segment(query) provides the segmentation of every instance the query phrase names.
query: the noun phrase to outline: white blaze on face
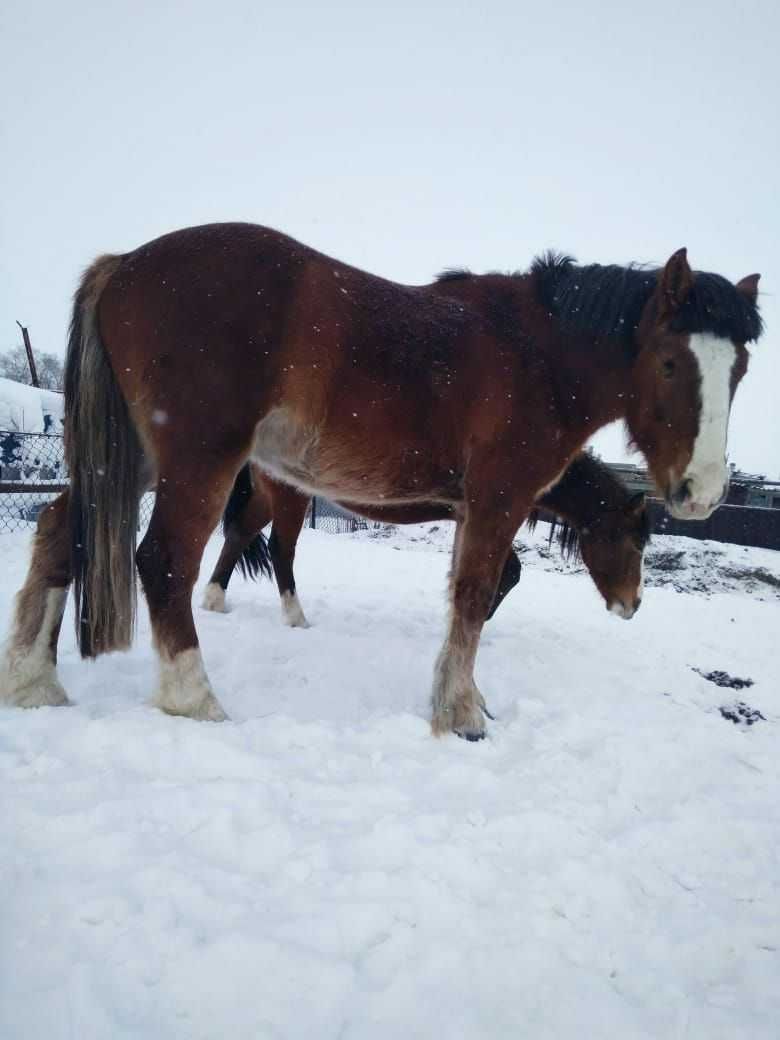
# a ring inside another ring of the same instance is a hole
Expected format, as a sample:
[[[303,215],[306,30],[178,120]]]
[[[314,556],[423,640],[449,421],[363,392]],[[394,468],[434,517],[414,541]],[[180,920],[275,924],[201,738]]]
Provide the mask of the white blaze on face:
[[[701,409],[699,419],[699,427],[691,459],[682,479],[689,482],[689,500],[684,510],[692,517],[707,517],[720,500],[728,475],[726,460],[726,450],[730,403],[731,376],[736,357],[736,348],[730,340],[706,333],[690,335],[689,346],[697,361],[701,380],[700,389]]]

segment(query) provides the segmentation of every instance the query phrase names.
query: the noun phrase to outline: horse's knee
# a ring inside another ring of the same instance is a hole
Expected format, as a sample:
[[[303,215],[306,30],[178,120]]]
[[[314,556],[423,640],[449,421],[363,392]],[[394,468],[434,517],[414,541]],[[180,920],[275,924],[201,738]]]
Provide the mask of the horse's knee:
[[[455,581],[454,594],[454,605],[464,622],[473,625],[480,625],[487,617],[493,603],[494,595],[494,590],[488,582],[480,578],[460,577]]]

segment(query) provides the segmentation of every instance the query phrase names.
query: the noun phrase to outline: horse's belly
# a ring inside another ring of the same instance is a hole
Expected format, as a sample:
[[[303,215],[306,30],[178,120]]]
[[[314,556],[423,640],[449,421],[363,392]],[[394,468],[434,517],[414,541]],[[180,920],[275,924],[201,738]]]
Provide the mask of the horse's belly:
[[[260,468],[276,479],[296,487],[309,494],[367,504],[431,501],[456,502],[460,499],[461,480],[453,465],[432,466],[429,453],[424,445],[407,447],[398,455],[362,436],[346,436],[327,429],[303,424],[284,408],[275,408],[256,427],[252,456]]]
[[[316,428],[308,427],[300,423],[284,408],[275,408],[256,425],[252,452],[252,457],[262,469],[274,478],[313,494],[318,493],[316,473],[312,463],[320,433]]]

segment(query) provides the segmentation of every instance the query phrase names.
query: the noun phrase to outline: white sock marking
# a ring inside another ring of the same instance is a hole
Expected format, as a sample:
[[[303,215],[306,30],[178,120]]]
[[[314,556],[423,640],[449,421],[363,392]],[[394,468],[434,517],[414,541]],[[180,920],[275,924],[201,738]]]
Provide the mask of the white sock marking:
[[[297,627],[306,628],[310,627],[299,601],[296,593],[286,592],[281,595],[281,602],[283,618],[284,623],[290,627]]]
[[[160,678],[159,689],[154,699],[154,703],[168,714],[186,716],[193,719],[211,721],[222,721],[227,717],[213,693],[203,662],[199,648],[195,647],[169,657],[160,653]]]
[[[57,679],[56,668],[51,649],[52,634],[64,611],[68,588],[51,587],[46,592],[46,602],[40,628],[32,645],[19,646],[11,642],[6,651],[4,663],[0,673],[0,700],[8,704],[28,708],[68,704],[67,695]]]
[[[202,601],[203,608],[210,611],[219,612],[227,612],[226,603],[226,594],[224,589],[216,582],[210,582],[205,588]]]

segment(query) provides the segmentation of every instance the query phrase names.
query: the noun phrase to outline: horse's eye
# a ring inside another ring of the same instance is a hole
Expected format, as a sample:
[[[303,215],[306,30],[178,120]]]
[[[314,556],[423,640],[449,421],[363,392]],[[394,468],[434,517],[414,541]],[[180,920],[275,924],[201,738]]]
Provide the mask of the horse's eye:
[[[662,370],[665,378],[670,379],[674,376],[676,367],[675,361],[671,359],[665,359],[662,364]]]

